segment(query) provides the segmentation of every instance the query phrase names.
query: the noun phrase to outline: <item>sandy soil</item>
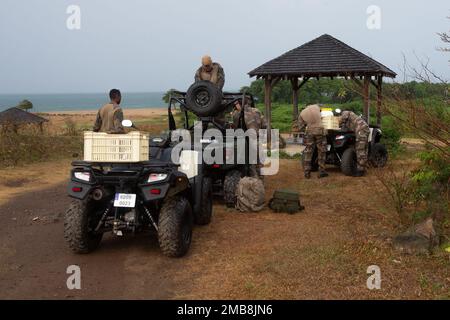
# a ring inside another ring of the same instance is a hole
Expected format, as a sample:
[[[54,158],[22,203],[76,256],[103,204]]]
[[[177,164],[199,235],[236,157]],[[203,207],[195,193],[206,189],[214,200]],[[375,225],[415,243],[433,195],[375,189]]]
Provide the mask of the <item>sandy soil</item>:
[[[194,228],[193,243],[188,255],[180,259],[166,258],[160,253],[155,236],[146,234],[121,238],[106,236],[98,250],[88,255],[73,255],[64,243],[61,217],[70,202],[65,189],[69,162],[60,162],[48,175],[40,176],[37,172],[51,169],[45,165],[29,167],[25,172],[35,172],[28,182],[19,181],[29,176],[22,170],[13,169],[8,173],[0,171],[0,177],[8,177],[0,185],[3,202],[0,206],[2,222],[0,226],[0,298],[93,299],[116,298],[158,299],[197,298],[265,299],[269,298],[304,299],[317,298],[321,299],[438,298],[450,298],[450,279],[449,256],[440,252],[427,256],[403,256],[391,250],[391,240],[397,231],[398,220],[383,191],[372,174],[358,179],[343,176],[338,170],[330,168],[330,178],[304,180],[298,161],[282,159],[280,174],[265,178],[267,201],[276,188],[290,188],[299,191],[306,210],[294,215],[272,213],[268,208],[259,213],[243,214],[227,208],[217,199],[214,208],[214,217],[211,225]],[[73,264],[80,265],[82,274],[82,290],[69,291],[66,287],[66,268]],[[382,274],[382,289],[371,291],[366,288],[367,267],[374,264],[380,265]]]
[[[118,238],[107,234],[98,250],[88,255],[73,255],[64,243],[62,217],[71,200],[65,194],[71,159],[0,169],[0,294],[0,298],[91,299],[119,298],[156,299],[202,298],[261,299],[298,299],[425,298],[450,298],[450,280],[449,255],[439,251],[430,256],[403,256],[391,250],[391,239],[398,231],[398,219],[383,190],[371,172],[368,176],[358,179],[343,176],[338,170],[330,167],[330,178],[305,180],[297,160],[281,160],[279,174],[265,179],[267,201],[277,188],[290,188],[299,191],[306,210],[295,215],[275,214],[266,208],[260,213],[243,214],[226,208],[218,198],[214,207],[214,217],[211,225],[195,228],[192,246],[188,255],[180,259],[168,259],[160,253],[155,235],[145,234]],[[155,132],[166,128],[166,109],[125,109],[125,117]],[[92,127],[96,111],[48,113],[51,128],[64,128],[69,118],[80,127]],[[66,286],[66,268],[73,264],[80,265],[82,272],[82,291],[69,291]],[[382,273],[382,290],[369,291],[366,287],[367,267],[374,264],[380,265]],[[406,141],[414,150],[418,144]]]
[[[167,108],[129,108],[123,107],[124,116],[133,117],[140,117],[159,116],[167,114]],[[86,115],[95,116],[99,110],[79,110],[77,111],[58,111],[41,113],[39,114],[51,116],[81,116]]]
[[[69,175],[70,165],[70,159],[50,162],[38,163],[23,166],[16,168],[0,169],[0,206],[10,199],[21,194],[26,194],[44,189],[66,181]]]
[[[84,110],[80,111],[70,111],[56,112],[40,113],[40,115],[49,120],[45,127],[51,132],[60,132],[72,124],[76,124],[77,127],[86,130],[90,130],[94,124],[98,110]],[[167,127],[167,108],[154,108],[132,109],[123,108],[124,118],[132,120],[140,129],[143,125],[146,130],[154,129],[155,132],[161,131]],[[175,115],[177,110],[172,110]]]
[[[81,110],[77,111],[65,111],[57,112],[59,111],[52,112],[40,113],[40,115],[45,117],[50,120],[60,120],[65,119],[69,117],[77,122],[94,121],[97,114],[98,110]],[[167,114],[167,108],[145,108],[131,109],[123,108],[124,118],[134,120],[132,119],[148,118],[166,116]]]

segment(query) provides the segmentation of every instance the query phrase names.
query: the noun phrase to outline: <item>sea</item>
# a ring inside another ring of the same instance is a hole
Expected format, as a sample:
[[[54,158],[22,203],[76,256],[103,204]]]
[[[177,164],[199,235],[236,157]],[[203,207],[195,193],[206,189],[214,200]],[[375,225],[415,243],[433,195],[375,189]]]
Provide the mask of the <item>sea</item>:
[[[22,101],[26,99],[32,102],[33,106],[32,112],[43,112],[91,110],[96,110],[109,101],[108,93],[71,93],[69,94],[0,94],[0,112],[12,107],[16,106]],[[166,103],[162,99],[164,92],[134,92],[132,93],[122,92],[122,99],[121,106],[125,108],[158,108],[165,107]]]

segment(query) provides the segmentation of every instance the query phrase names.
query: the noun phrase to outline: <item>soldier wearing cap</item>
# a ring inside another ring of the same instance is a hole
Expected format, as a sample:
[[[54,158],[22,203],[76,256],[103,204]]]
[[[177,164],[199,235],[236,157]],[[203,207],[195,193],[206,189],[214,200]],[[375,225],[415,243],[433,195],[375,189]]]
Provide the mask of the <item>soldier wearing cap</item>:
[[[207,55],[202,57],[202,66],[196,71],[195,76],[195,82],[202,81],[209,81],[213,83],[221,90],[223,89],[225,80],[225,76],[224,71],[220,64],[212,61],[211,57]]]
[[[370,132],[369,126],[364,119],[354,113],[350,111],[344,111],[341,115],[339,123],[340,127],[346,130],[353,131],[355,134],[355,148],[357,159],[357,170],[354,176],[364,176],[368,159],[368,140]]]

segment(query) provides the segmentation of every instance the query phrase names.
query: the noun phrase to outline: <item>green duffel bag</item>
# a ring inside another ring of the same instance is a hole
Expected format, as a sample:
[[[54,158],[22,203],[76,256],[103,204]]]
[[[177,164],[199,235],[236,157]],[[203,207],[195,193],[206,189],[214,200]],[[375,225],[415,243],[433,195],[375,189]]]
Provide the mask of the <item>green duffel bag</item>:
[[[295,191],[289,190],[283,189],[285,190],[275,190],[273,197],[269,202],[269,206],[273,211],[278,212],[285,212],[291,214],[298,212],[305,208],[300,203],[299,193]]]

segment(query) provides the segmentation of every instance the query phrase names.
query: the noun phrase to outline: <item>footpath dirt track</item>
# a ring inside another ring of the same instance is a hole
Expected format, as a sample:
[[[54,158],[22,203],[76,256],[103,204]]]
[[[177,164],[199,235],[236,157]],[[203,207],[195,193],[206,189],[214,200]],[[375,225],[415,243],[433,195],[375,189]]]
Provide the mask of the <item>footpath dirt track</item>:
[[[66,197],[65,183],[49,184],[11,198],[0,206],[0,298],[88,299],[151,299],[204,298],[259,299],[276,298],[296,299],[427,298],[449,298],[450,276],[448,256],[438,255],[427,257],[400,256],[391,250],[390,243],[396,223],[394,214],[372,176],[356,179],[345,177],[336,170],[330,170],[331,176],[327,179],[304,180],[298,162],[293,160],[282,160],[280,174],[266,178],[267,200],[275,189],[281,187],[299,190],[307,210],[296,215],[276,214],[267,209],[260,213],[242,214],[226,208],[219,202],[215,205],[213,222],[209,226],[195,227],[192,246],[188,255],[180,259],[166,258],[160,253],[155,235],[127,236],[121,239],[106,235],[98,251],[88,255],[74,255],[68,249],[63,239],[62,215],[71,200]],[[382,273],[382,290],[369,291],[366,287],[367,267],[373,264],[380,265]],[[82,289],[69,291],[66,286],[66,267],[73,264],[81,266]],[[9,188],[14,188],[14,183],[8,182]]]

